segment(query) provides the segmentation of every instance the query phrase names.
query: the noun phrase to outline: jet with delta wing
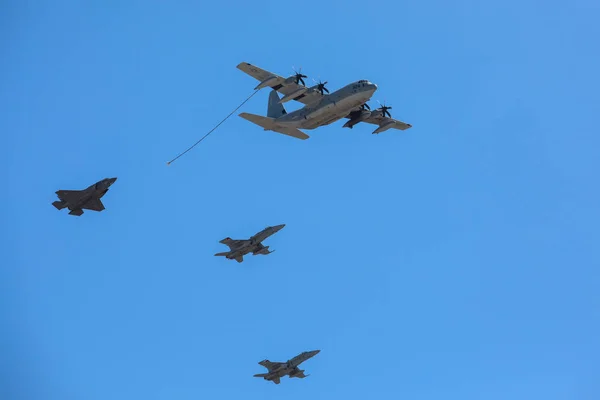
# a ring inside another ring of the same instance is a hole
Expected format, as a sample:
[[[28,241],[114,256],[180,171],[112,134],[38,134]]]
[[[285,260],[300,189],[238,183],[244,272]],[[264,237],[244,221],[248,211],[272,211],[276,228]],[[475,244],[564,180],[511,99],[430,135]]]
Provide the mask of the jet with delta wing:
[[[359,80],[345,86],[330,94],[325,86],[327,82],[320,82],[311,87],[306,87],[303,78],[308,77],[300,73],[285,78],[243,61],[236,67],[261,82],[254,88],[257,90],[268,87],[273,89],[269,96],[267,117],[243,112],[239,116],[267,130],[273,131],[304,140],[310,137],[298,129],[306,129],[310,130],[330,124],[343,118],[350,119],[342,126],[350,128],[360,122],[370,123],[379,126],[371,133],[376,134],[392,128],[402,130],[410,129],[411,125],[392,118],[389,112],[390,107],[383,105],[372,112],[367,103],[377,89],[377,85],[367,80]],[[288,113],[282,104],[291,100],[305,104],[302,108]],[[278,93],[282,94],[283,98],[279,97]]]
[[[84,213],[83,209],[91,210],[100,212],[105,209],[101,199],[107,192],[109,187],[117,180],[116,176],[115,178],[106,178],[82,190],[59,190],[55,192],[60,201],[56,201],[51,204],[61,211],[64,207],[70,210],[69,215],[80,216]]]
[[[253,377],[261,377],[266,380],[274,382],[276,384],[280,384],[280,380],[282,377],[287,375],[291,378],[298,378],[302,379],[310,375],[304,375],[304,370],[299,369],[298,366],[303,362],[314,356],[320,352],[320,350],[310,351],[304,352],[286,362],[272,362],[268,360],[264,360],[258,363],[268,369],[268,373],[256,374]]]
[[[215,256],[224,256],[228,259],[234,259],[239,263],[243,262],[243,256],[249,253],[253,255],[266,255],[275,251],[269,251],[269,246],[264,246],[261,242],[285,227],[285,224],[270,226],[259,232],[248,239],[240,240],[235,240],[228,237],[219,242],[226,245],[230,248],[230,251],[215,254]]]

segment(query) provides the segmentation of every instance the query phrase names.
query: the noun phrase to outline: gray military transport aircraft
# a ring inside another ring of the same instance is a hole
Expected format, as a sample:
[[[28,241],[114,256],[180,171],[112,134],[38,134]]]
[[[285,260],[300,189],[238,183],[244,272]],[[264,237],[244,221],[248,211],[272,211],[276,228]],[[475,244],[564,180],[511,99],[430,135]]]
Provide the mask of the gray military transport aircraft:
[[[82,190],[59,190],[55,192],[60,200],[52,203],[59,211],[66,207],[70,210],[69,215],[81,216],[84,212],[83,209],[93,210],[98,212],[106,209],[100,199],[105,195],[109,188],[117,180],[116,176],[115,178],[106,178]]]
[[[323,94],[330,91],[325,87],[327,82],[317,84],[311,87],[305,87],[303,78],[308,77],[300,73],[284,78],[243,61],[236,67],[242,71],[260,81],[255,90],[270,87],[274,90],[269,94],[267,117],[246,113],[238,114],[243,118],[268,130],[273,131],[304,140],[310,137],[298,129],[306,129],[310,130],[330,124],[343,118],[350,119],[342,126],[351,128],[360,122],[370,123],[379,126],[371,133],[376,134],[392,128],[402,130],[410,129],[411,125],[392,118],[388,110],[392,108],[384,105],[372,112],[366,102],[370,100],[377,88],[375,84],[366,80],[360,80],[349,84],[330,94]],[[303,108],[287,113],[282,103],[292,100],[305,104]],[[285,96],[280,99],[277,92]]]
[[[280,384],[280,378],[287,375],[291,378],[304,378],[308,376],[304,374],[304,370],[300,370],[298,367],[301,363],[318,354],[321,350],[316,350],[312,351],[304,352],[286,362],[272,362],[268,360],[264,360],[258,363],[268,369],[268,373],[256,374],[253,377],[261,377],[276,384]]]
[[[254,256],[258,254],[265,255],[275,251],[269,251],[269,246],[264,246],[261,242],[285,227],[285,224],[270,226],[259,232],[248,239],[240,240],[235,240],[228,237],[219,242],[227,245],[231,250],[227,252],[216,253],[215,256],[224,256],[228,259],[234,259],[239,263],[243,262],[243,256],[251,252]]]

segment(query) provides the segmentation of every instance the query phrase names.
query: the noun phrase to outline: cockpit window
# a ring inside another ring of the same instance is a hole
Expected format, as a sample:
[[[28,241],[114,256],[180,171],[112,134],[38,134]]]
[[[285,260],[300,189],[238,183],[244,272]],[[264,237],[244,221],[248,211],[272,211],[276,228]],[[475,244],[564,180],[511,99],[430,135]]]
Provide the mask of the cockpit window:
[[[365,80],[359,80],[358,83],[366,83],[369,81]]]

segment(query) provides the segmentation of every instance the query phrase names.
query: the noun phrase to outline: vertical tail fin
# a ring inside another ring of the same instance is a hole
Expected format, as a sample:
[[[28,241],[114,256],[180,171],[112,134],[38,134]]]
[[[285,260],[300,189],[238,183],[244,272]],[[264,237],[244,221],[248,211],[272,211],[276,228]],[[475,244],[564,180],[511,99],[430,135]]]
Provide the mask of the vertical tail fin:
[[[268,104],[267,117],[274,118],[279,118],[287,113],[284,107],[280,102],[280,98],[276,90],[272,90],[269,96]]]

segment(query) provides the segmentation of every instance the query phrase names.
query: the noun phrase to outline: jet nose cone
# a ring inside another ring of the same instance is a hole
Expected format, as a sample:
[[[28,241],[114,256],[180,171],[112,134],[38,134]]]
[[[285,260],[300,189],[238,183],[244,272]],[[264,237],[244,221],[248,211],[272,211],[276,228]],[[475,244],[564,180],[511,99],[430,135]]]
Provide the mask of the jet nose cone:
[[[278,231],[284,228],[285,226],[285,224],[279,224],[281,225],[274,226],[274,230],[277,231]]]
[[[117,179],[116,177],[112,178],[109,178],[108,181],[110,185],[114,184]]]
[[[308,352],[309,353],[311,357],[316,355],[321,352],[319,351],[321,350],[316,350]]]

